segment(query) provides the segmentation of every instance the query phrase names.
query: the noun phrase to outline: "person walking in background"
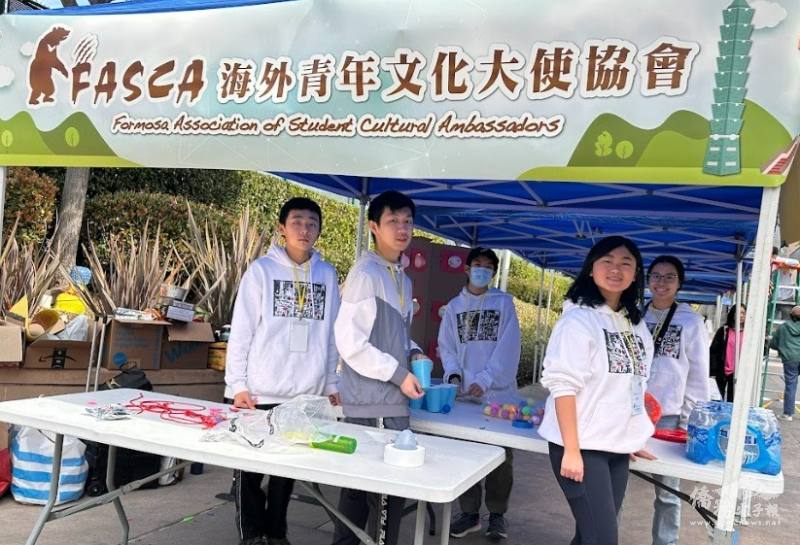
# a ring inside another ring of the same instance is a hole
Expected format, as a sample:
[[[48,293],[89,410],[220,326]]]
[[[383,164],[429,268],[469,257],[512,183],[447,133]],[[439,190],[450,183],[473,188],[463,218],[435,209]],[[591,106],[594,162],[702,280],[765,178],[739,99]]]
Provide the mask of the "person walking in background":
[[[710,376],[714,377],[716,381],[723,400],[730,402],[734,400],[736,356],[738,344],[738,352],[741,353],[746,309],[744,305],[740,305],[739,324],[739,331],[736,330],[736,308],[735,304],[729,310],[725,324],[717,330],[710,346]]]
[[[798,375],[800,371],[800,306],[794,306],[791,310],[789,319],[782,324],[770,340],[770,347],[777,350],[783,363],[785,384],[783,410],[778,418],[787,421],[792,421],[795,410],[795,405]]]

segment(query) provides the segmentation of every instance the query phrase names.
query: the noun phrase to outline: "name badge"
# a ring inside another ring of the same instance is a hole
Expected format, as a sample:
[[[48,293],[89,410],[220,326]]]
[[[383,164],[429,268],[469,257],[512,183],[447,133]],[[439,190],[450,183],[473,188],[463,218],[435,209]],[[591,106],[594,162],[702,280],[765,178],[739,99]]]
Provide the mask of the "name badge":
[[[643,380],[638,376],[634,375],[631,382],[631,390],[632,414],[635,416],[643,414],[645,409],[644,404],[644,397]]]
[[[290,327],[290,347],[289,345],[290,352],[307,352],[308,347],[309,327],[309,322],[306,320],[293,320]]]

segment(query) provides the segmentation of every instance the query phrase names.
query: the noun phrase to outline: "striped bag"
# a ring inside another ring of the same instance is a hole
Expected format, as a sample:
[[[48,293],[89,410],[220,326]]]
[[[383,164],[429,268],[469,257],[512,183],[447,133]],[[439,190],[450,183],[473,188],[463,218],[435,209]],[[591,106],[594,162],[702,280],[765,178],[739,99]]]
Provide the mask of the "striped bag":
[[[21,503],[42,505],[47,502],[51,478],[54,449],[54,434],[27,427],[11,426],[10,433],[12,476],[11,492],[15,500]],[[88,466],[85,456],[85,444],[75,437],[65,435],[63,443],[61,472],[56,505],[77,500],[83,495],[84,487],[88,474]]]

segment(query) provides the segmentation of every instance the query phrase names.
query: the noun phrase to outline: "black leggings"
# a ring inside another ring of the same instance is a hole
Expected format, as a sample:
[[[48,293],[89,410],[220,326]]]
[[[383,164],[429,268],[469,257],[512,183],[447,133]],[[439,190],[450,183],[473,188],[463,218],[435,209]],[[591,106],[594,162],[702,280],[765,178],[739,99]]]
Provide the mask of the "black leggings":
[[[725,375],[721,378],[718,376],[716,380],[722,399],[729,402],[734,402],[734,373],[729,375]]]
[[[564,452],[563,447],[549,442],[549,452],[552,469],[569,505],[576,522],[575,535],[570,545],[617,545],[618,539],[617,516],[622,505],[627,485],[628,477],[629,455],[589,450],[581,450],[584,467],[583,482],[578,482],[560,476],[561,463]]]

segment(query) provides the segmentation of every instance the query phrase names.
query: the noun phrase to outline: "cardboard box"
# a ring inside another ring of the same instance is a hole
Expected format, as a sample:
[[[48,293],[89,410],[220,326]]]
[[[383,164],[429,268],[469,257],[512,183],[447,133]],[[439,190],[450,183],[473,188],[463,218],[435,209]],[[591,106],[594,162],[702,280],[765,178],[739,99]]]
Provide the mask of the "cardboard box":
[[[208,364],[208,353],[209,345],[215,341],[211,324],[204,322],[190,322],[182,324],[175,324],[165,328],[164,338],[162,339],[160,369],[206,369]]]
[[[89,322],[89,327],[87,338],[81,341],[73,340],[64,340],[52,338],[39,338],[28,345],[25,352],[23,367],[30,369],[88,369],[91,354],[92,338],[95,332],[96,322]]]
[[[23,331],[20,326],[0,320],[0,368],[7,367],[19,367],[23,360],[24,354]]]
[[[115,318],[107,325],[102,365],[108,369],[117,369],[127,364],[146,370],[160,368],[163,335],[165,326],[171,325],[165,321],[154,321],[130,320]]]
[[[173,320],[183,322],[192,322],[194,317],[195,312],[193,307],[190,309],[181,308],[174,306],[169,306],[166,310],[166,319]]]

